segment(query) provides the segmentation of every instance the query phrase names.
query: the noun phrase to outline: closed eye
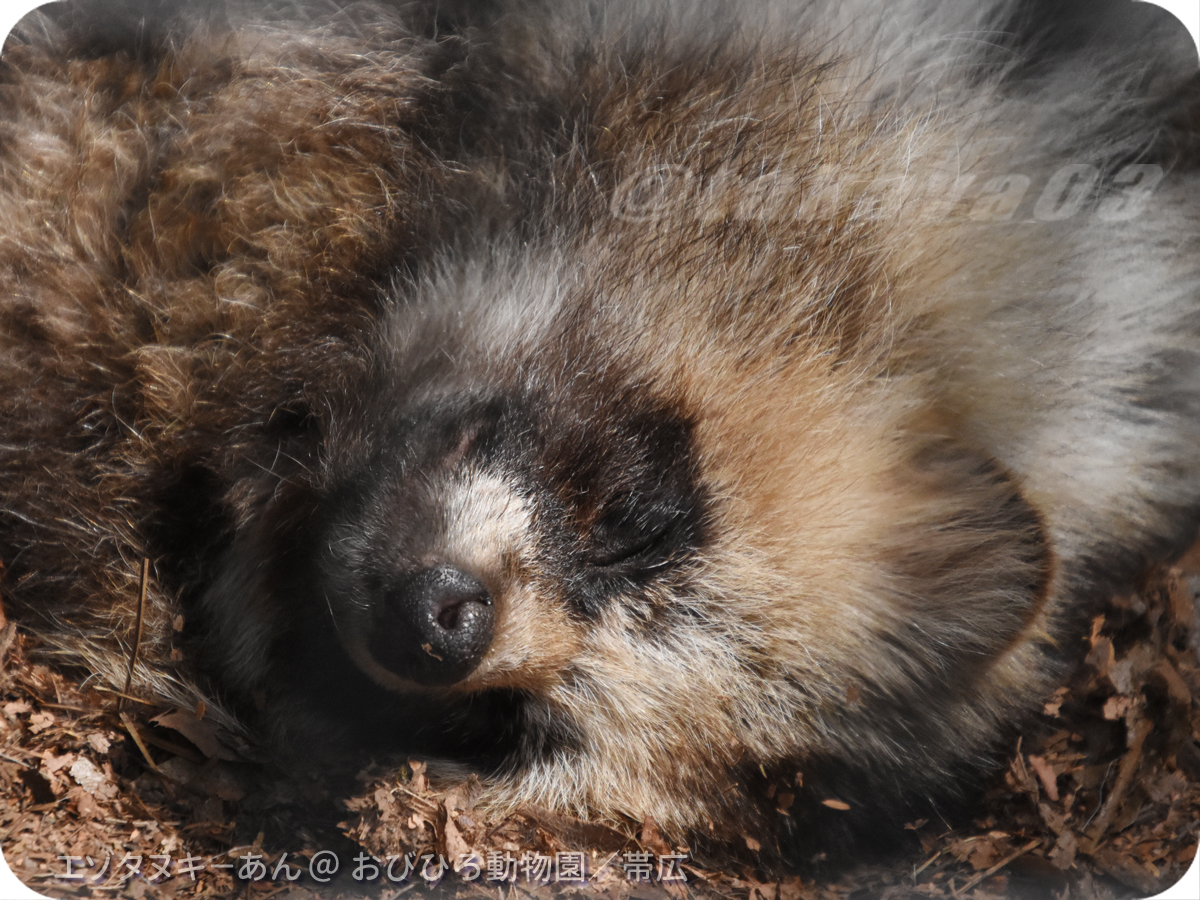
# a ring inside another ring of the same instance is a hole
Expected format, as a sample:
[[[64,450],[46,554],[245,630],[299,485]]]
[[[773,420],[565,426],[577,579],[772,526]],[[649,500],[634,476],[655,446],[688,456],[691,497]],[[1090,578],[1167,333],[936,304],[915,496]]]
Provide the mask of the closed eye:
[[[639,522],[632,517],[625,516],[613,522],[602,521],[595,529],[593,544],[586,557],[587,566],[599,569],[615,568],[625,564],[648,562],[658,563],[657,551],[666,544],[678,521],[678,516],[655,518],[653,522]]]
[[[590,552],[587,559],[588,565],[598,568],[612,567],[648,555],[660,542],[666,531],[662,534],[658,534],[621,545],[597,547]]]

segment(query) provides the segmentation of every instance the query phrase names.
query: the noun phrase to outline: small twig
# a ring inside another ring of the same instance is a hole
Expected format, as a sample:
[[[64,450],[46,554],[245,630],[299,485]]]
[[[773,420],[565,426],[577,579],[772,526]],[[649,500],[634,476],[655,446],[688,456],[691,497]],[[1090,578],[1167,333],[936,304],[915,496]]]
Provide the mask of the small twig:
[[[1100,812],[1103,807],[1103,800],[1105,799],[1104,788],[1110,774],[1115,761],[1110,761],[1105,770],[1104,776],[1101,780],[1097,787],[1097,804],[1096,808],[1078,831],[1085,833],[1087,829]]]
[[[431,800],[425,796],[414,792],[406,787],[402,784],[396,784],[395,788],[407,795],[426,811],[436,810],[438,806],[437,802]],[[496,828],[502,827],[503,823],[502,824]]]
[[[39,699],[38,704],[43,707],[77,713],[85,715],[102,715],[103,713],[93,709],[88,709],[73,705],[44,701]]]
[[[168,777],[160,771],[159,767],[152,757],[142,738],[136,725],[124,712],[118,714],[127,731],[130,735],[141,752],[150,768],[157,774]]]
[[[970,890],[983,881],[995,874],[1018,858],[1034,848],[1040,843],[1040,839],[1034,839],[1019,849],[1014,851],[990,868],[977,874],[961,887],[951,891],[956,898],[965,892]]]
[[[146,731],[141,734],[142,739],[148,744],[159,748],[200,766],[207,760],[204,756],[182,745]]]
[[[914,879],[918,876],[942,855],[944,851],[940,849],[924,863],[914,870],[913,875]]]
[[[150,561],[148,557],[143,557],[141,571],[138,608],[136,617],[134,642],[131,650],[128,671],[123,690],[119,696],[117,707],[117,711],[120,716],[123,712],[125,696],[130,692],[139,650],[143,635],[144,613],[148,589]]]
[[[116,696],[121,699],[153,707],[159,705],[156,701],[148,700],[144,698],[129,694],[101,685],[96,685],[93,689],[100,693],[111,694]]]
[[[1079,848],[1086,854],[1091,854],[1107,830],[1133,779],[1141,759],[1144,742],[1154,726],[1149,719],[1143,718],[1138,722],[1128,749],[1125,755],[1121,760],[1116,780],[1108,797],[1086,833],[1086,845]]]
[[[37,767],[25,761],[17,759],[0,752],[0,759],[19,765],[31,770],[36,770]]]

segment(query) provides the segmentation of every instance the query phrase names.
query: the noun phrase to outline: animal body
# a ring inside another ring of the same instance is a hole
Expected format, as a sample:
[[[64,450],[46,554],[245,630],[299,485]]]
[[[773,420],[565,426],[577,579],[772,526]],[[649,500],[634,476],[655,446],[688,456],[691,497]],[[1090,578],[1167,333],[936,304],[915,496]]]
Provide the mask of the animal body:
[[[584,816],[652,816],[667,833],[739,842],[744,834],[793,862],[941,802],[1062,679],[1095,603],[1192,539],[1200,500],[1200,109],[1187,51],[1153,28],[1072,17],[1029,3],[626,2],[471,5],[440,11],[417,5],[229,2],[178,12],[166,6],[68,3],[27,18],[5,48],[0,103],[0,545],[5,603],[57,654],[119,689],[135,639],[142,558],[152,567],[133,690],[210,710],[287,746],[422,755],[483,776],[485,801],[498,809],[534,804]],[[781,812],[767,784],[792,784],[796,805]]]

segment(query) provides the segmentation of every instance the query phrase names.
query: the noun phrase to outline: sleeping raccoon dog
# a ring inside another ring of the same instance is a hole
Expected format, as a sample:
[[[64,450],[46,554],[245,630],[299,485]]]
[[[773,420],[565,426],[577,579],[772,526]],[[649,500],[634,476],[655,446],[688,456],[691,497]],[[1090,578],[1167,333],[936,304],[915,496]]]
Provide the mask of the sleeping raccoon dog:
[[[227,1],[174,11],[171,4],[62,3],[27,18],[6,47],[2,74],[0,542],[6,604],[58,655],[120,689],[131,653],[143,557],[153,563],[134,691],[192,707],[203,696],[214,716],[329,760],[356,751],[442,759],[444,773],[480,772],[484,802],[498,811],[532,805],[589,817],[651,817],[674,838],[736,843],[751,835],[775,858],[798,862],[944,805],[1063,677],[1094,605],[1193,538],[1200,500],[1200,99],[1192,49],[1145,5],[921,2],[510,2],[446,6]],[[770,784],[787,784],[795,805],[780,811]]]

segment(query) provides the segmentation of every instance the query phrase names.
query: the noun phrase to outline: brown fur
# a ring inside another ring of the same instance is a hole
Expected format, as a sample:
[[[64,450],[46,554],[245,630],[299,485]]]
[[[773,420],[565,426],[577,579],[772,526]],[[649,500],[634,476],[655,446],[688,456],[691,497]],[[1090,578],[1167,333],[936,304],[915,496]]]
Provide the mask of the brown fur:
[[[39,578],[37,607],[92,633],[125,633],[137,587],[137,560],[149,552],[130,509],[164,491],[190,465],[208,465],[234,488],[226,503],[235,510],[253,503],[253,473],[274,457],[252,448],[290,406],[322,401],[305,393],[337,385],[339,368],[351,366],[370,310],[372,279],[430,236],[437,224],[394,201],[416,193],[415,179],[438,179],[437,166],[421,165],[403,126],[425,84],[421,46],[400,24],[384,17],[327,29],[318,40],[269,23],[242,33],[202,29],[175,52],[144,60],[123,52],[95,59],[63,56],[57,47],[70,41],[45,20],[34,20],[5,53],[4,316],[5,383],[23,387],[5,400],[4,435],[17,459],[35,448],[48,476],[70,489],[48,495],[35,472],[5,481],[9,509],[38,509],[37,520],[13,519],[11,575],[54,572],[53,585]],[[166,652],[173,602],[154,586],[149,633],[153,652]],[[399,39],[377,61],[363,58],[361,49]]]

